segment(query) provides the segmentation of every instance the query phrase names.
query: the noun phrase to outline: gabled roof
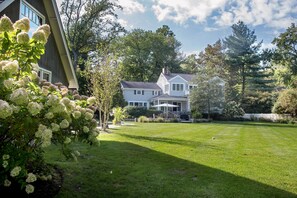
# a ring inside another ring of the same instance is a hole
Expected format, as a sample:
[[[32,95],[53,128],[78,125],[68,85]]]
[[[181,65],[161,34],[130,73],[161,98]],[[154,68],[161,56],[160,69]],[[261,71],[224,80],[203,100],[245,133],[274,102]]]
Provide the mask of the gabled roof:
[[[190,74],[175,73],[171,73],[165,74],[163,73],[164,76],[168,81],[178,76],[179,76],[185,80],[189,82],[193,80],[195,76],[196,75]]]
[[[160,90],[161,89],[156,83],[150,82],[143,82],[127,81],[121,81],[122,88],[127,88],[144,89],[156,89]]]
[[[73,67],[68,48],[64,33],[62,24],[56,2],[55,0],[43,0],[44,6],[49,19],[49,23],[51,30],[52,34],[54,35],[58,51],[60,56],[69,85],[68,87],[71,88],[77,89],[79,88],[78,83],[75,72]],[[0,0],[1,8],[0,6],[0,11],[4,10],[7,7],[15,0]]]

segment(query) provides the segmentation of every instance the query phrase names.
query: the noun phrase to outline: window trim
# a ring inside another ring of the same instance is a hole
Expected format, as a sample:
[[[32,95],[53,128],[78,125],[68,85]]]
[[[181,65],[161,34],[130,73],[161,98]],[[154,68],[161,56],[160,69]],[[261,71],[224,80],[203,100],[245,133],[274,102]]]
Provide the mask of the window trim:
[[[41,67],[39,67],[40,76],[38,77],[42,80],[46,80],[43,78],[44,73],[50,74],[49,75],[49,81],[47,82],[52,82],[52,72],[49,70],[45,69]]]

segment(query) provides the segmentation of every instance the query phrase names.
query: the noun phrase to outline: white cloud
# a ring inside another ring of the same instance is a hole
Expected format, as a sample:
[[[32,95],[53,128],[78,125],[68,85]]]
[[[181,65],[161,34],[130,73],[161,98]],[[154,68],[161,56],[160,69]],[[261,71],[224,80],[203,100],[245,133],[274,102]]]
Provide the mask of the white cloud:
[[[145,8],[143,4],[140,3],[136,0],[118,0],[118,4],[122,6],[123,7],[123,11],[125,14],[129,14],[138,13],[138,12],[143,13],[145,12]]]
[[[127,21],[123,19],[118,19],[117,21],[119,24],[127,29],[128,28],[129,29],[133,29],[134,27],[134,26],[129,24],[128,21]]]
[[[223,7],[227,1],[227,0],[186,0],[181,1],[173,0],[154,0],[153,10],[159,21],[168,20],[172,20],[180,24],[182,24],[186,22],[186,21],[190,19],[194,21],[195,23],[199,23],[204,22],[207,18],[207,17],[211,15],[213,11],[218,9],[223,8]]]
[[[234,23],[240,20],[248,24],[256,26],[259,25],[264,25],[275,28],[279,29],[288,27],[288,26],[297,19],[293,19],[292,15],[296,14],[297,4],[297,0],[281,0],[283,1],[275,0],[269,0],[271,1],[263,0],[236,0],[234,1],[229,1],[225,6],[224,11],[221,11],[220,15],[214,18],[216,20],[215,23],[220,26],[229,26]]]
[[[273,49],[277,47],[273,44],[271,43],[262,43],[261,47],[260,48],[261,50],[268,49]]]
[[[297,0],[198,0],[153,0],[153,11],[159,21],[170,20],[180,24],[185,24],[189,19],[196,23],[203,23],[208,20],[212,20],[217,27],[229,26],[240,20],[247,24],[255,26],[262,25],[279,29],[287,27],[293,22],[296,21],[297,9]]]

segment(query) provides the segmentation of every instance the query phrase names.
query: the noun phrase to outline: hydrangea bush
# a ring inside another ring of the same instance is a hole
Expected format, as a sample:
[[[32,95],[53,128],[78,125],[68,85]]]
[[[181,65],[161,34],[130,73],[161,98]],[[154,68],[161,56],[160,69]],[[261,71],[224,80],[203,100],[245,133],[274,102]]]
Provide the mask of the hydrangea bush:
[[[47,25],[40,26],[33,34],[30,39],[28,32],[30,30],[29,19],[25,18],[21,19],[13,24],[8,17],[4,16],[0,20],[0,186],[8,187],[15,183],[29,194],[34,192],[34,182],[40,179],[43,180],[51,179],[51,175],[47,175],[43,170],[46,165],[43,155],[44,149],[52,144],[60,144],[64,155],[68,158],[75,158],[80,152],[74,152],[69,149],[69,144],[73,141],[81,140],[91,144],[98,144],[97,137],[99,133],[96,120],[93,119],[95,98],[90,98],[79,96],[77,92],[69,90],[60,83],[54,84],[44,81],[40,81],[38,77],[38,68],[35,66],[40,57],[44,52],[47,39],[50,34],[50,27]]]

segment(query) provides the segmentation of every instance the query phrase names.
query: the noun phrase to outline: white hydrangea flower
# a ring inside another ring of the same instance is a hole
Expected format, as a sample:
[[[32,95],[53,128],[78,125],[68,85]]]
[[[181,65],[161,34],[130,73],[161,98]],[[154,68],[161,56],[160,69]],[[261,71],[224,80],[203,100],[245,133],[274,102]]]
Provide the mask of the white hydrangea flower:
[[[34,32],[32,36],[32,39],[38,42],[42,43],[46,43],[47,41],[47,39],[44,31],[42,30],[38,30]]]
[[[42,138],[45,140],[50,140],[52,137],[52,130],[50,129],[46,129],[43,131],[43,135]]]
[[[27,107],[28,111],[32,114],[31,115],[35,116],[35,115],[39,114],[42,109],[42,105],[38,104],[40,103],[34,102],[30,102]]]
[[[42,148],[43,146],[43,148],[47,147],[51,145],[51,141],[49,140],[45,140],[47,141],[43,141],[41,145]]]
[[[51,32],[50,30],[50,26],[47,24],[45,24],[43,25],[39,27],[38,27],[37,31],[42,30],[44,33],[46,37],[46,40],[48,38]]]
[[[58,97],[58,96],[51,94],[47,96],[47,100],[48,99],[46,103],[48,106],[52,106],[57,105],[60,101]]]
[[[5,15],[3,15],[0,20],[0,32],[9,32],[14,30],[13,25],[13,24],[9,18]]]
[[[4,160],[2,164],[3,168],[6,168],[8,165],[8,161]]]
[[[29,194],[30,194],[34,192],[34,186],[30,184],[27,184],[25,188],[26,193]]]
[[[10,74],[15,74],[17,73],[19,68],[18,61],[14,60],[15,61],[11,61],[6,64],[3,66],[2,65],[2,70],[8,72]]]
[[[65,119],[61,121],[60,125],[61,129],[64,129],[69,127],[69,122]]]
[[[55,123],[51,123],[51,127],[53,132],[56,132],[60,130],[60,125],[59,125]]]
[[[66,137],[64,141],[64,144],[69,144],[71,141],[72,140],[68,137]]]
[[[5,153],[2,157],[3,160],[7,160],[10,159],[10,155],[6,154]]]
[[[8,79],[3,81],[4,86],[8,89],[11,89],[12,88],[14,84],[14,80],[11,78]]]
[[[66,107],[68,110],[69,111],[73,111],[75,109],[76,105],[74,101],[70,101],[69,104],[66,105]]]
[[[3,100],[0,100],[0,118],[4,119],[12,115],[13,111],[12,107],[9,105],[9,103]]]
[[[17,37],[17,42],[20,44],[25,44],[29,43],[30,39],[28,33],[24,32],[22,32],[18,34]]]
[[[90,97],[87,99],[87,103],[90,105],[91,105],[95,104],[96,100],[96,97],[92,96],[94,97]]]
[[[69,98],[65,97],[64,98],[63,97],[61,101],[64,105],[68,105],[69,104],[71,100]]]
[[[66,106],[61,102],[58,103],[50,108],[50,112],[57,113],[61,113],[66,111]]]
[[[31,183],[36,181],[37,179],[36,175],[32,173],[28,173],[26,180],[27,183]]]
[[[38,73],[36,71],[32,71],[30,75],[31,80],[34,80],[38,78]]]
[[[27,104],[29,99],[28,94],[26,90],[27,89],[22,88],[18,88],[20,89],[16,89],[12,94],[11,93],[10,100],[13,102],[18,105],[22,105]]]
[[[4,185],[5,187],[9,187],[11,185],[11,181],[7,179],[4,180]]]
[[[75,120],[76,119],[77,119],[81,117],[81,112],[79,111],[74,111],[72,114]]]
[[[51,119],[54,118],[54,114],[51,112],[49,112],[45,114],[45,118],[47,119]]]
[[[89,112],[86,112],[85,115],[85,119],[87,120],[91,120],[93,118],[93,114]]]
[[[19,29],[25,32],[29,32],[30,28],[30,20],[26,17],[27,18],[23,18],[17,21],[13,24],[13,26],[15,29]]]
[[[10,175],[11,177],[15,177],[18,176],[21,170],[21,167],[19,166],[17,166],[11,170]]]
[[[42,90],[43,95],[47,96],[49,94],[49,90],[47,89],[50,87],[46,86],[44,86],[43,85]]]
[[[86,133],[90,132],[89,131],[89,128],[86,126],[83,127],[83,132]]]

